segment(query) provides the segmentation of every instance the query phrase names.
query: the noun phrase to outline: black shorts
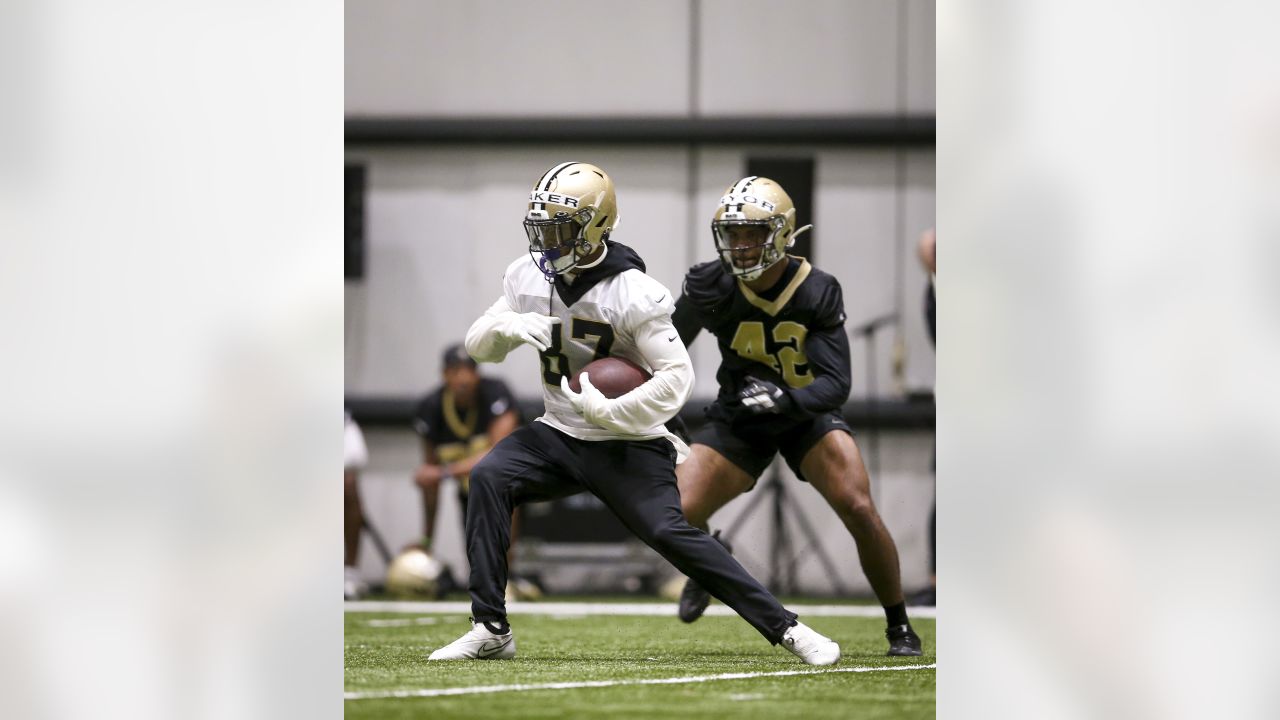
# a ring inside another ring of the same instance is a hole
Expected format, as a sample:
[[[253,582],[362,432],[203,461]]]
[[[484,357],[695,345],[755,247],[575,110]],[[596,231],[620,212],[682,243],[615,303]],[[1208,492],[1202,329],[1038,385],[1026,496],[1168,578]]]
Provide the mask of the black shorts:
[[[706,424],[692,435],[692,444],[703,444],[716,451],[756,480],[771,463],[776,453],[781,452],[787,464],[799,479],[805,480],[800,468],[803,458],[828,432],[843,431],[853,436],[853,432],[838,410],[808,420],[794,421],[778,418],[763,422],[730,422],[710,416]]]

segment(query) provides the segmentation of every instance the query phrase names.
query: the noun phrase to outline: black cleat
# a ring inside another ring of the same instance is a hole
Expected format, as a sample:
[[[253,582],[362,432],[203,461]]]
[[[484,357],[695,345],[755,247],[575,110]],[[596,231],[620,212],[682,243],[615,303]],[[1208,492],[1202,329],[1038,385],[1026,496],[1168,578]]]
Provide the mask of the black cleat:
[[[693,580],[688,578],[680,595],[678,611],[679,618],[686,623],[692,623],[702,616],[709,604],[711,598],[709,593]]]
[[[886,636],[890,646],[886,656],[922,656],[922,644],[920,638],[909,625],[901,625],[886,629]]]
[[[692,579],[688,579],[681,593],[678,610],[678,616],[684,623],[692,623],[702,616],[709,604],[711,598],[710,594]],[[716,530],[711,536],[715,539],[731,553],[732,549],[727,541],[719,537],[720,530]]]

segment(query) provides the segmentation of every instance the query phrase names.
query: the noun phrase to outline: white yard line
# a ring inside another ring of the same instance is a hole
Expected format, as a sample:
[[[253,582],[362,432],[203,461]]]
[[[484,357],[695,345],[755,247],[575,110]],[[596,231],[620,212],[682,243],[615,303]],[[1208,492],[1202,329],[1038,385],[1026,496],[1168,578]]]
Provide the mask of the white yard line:
[[[509,615],[579,616],[590,615],[676,616],[676,605],[668,603],[591,603],[569,602],[509,602],[506,607]],[[437,613],[469,615],[471,610],[470,602],[357,601],[344,603],[345,612]],[[884,617],[884,611],[881,607],[866,605],[820,605],[787,605],[788,609],[803,617],[839,616],[844,617]],[[912,618],[937,618],[936,607],[912,607],[907,611]],[[735,616],[734,611],[724,605],[714,604],[706,609],[707,616]]]
[[[419,625],[432,625],[441,622],[441,619],[433,617],[420,617],[416,618],[394,619],[373,619],[365,621],[367,625],[373,627],[401,627]]]
[[[936,663],[924,665],[875,666],[766,672],[726,673],[714,675],[645,679],[635,679],[484,686],[427,689],[396,691],[344,692],[344,700],[407,698],[419,698],[491,693],[612,687],[616,686],[682,684],[727,680],[820,674],[884,672],[936,669]]]

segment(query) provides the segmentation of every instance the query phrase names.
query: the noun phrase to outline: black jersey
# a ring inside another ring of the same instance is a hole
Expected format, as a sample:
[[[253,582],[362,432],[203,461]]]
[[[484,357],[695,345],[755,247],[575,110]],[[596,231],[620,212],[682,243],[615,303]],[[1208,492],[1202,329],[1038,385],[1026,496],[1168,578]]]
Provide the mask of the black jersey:
[[[465,410],[457,407],[447,387],[442,387],[424,397],[416,410],[413,423],[415,430],[425,439],[433,443],[442,463],[451,463],[465,458],[488,447],[488,430],[494,419],[515,409],[515,401],[505,383],[497,379],[481,378],[477,390],[477,401]]]
[[[833,276],[815,268],[803,259],[790,256],[785,274],[771,290],[758,295],[727,273],[718,260],[693,266],[685,277],[682,295],[677,302],[672,319],[684,343],[689,346],[703,328],[716,336],[723,360],[717,373],[720,393],[709,414],[731,420],[739,406],[736,396],[750,376],[768,379],[787,390],[793,401],[791,415],[807,418],[841,408],[847,399],[851,384],[850,356],[840,284]]]
[[[936,295],[934,286],[932,280],[928,285],[925,300],[925,317],[931,341],[936,348]]]

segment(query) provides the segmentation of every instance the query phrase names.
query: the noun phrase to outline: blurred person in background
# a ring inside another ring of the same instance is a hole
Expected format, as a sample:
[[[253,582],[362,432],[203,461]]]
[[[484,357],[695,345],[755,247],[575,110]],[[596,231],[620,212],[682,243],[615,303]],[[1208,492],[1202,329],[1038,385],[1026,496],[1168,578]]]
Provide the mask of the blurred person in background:
[[[344,410],[344,535],[345,543],[344,566],[344,599],[349,600],[359,599],[366,590],[364,583],[360,581],[357,568],[360,535],[363,522],[363,517],[358,490],[358,474],[368,463],[368,452],[362,432],[349,413]]]
[[[442,384],[422,399],[415,412],[414,427],[423,440],[423,462],[415,471],[414,480],[421,491],[423,506],[423,535],[419,544],[430,553],[435,531],[440,487],[445,478],[453,478],[457,484],[459,502],[465,519],[468,501],[470,470],[500,441],[516,429],[520,423],[518,407],[507,385],[500,380],[481,376],[475,363],[462,344],[454,344],[445,351],[442,360]],[[537,599],[542,591],[531,581],[512,574],[506,591],[509,599]],[[519,535],[519,514],[513,516],[512,539]],[[513,548],[509,553],[509,564],[515,555]]]
[[[930,273],[924,300],[924,314],[931,342],[936,349],[936,294],[935,290],[936,270],[936,230],[931,228],[922,234],[918,243],[918,254],[921,264]],[[936,606],[936,489],[935,500],[931,509],[929,526],[930,572],[929,586],[915,593],[909,599],[908,604],[915,606]],[[931,471],[936,472],[936,441],[934,455],[931,464]]]
[[[717,374],[719,396],[706,410],[707,424],[694,434],[690,458],[676,470],[683,509],[690,524],[706,530],[711,515],[734,498],[751,490],[779,452],[799,479],[809,482],[835,511],[856,542],[861,566],[885,612],[889,656],[921,656],[921,641],[910,625],[901,586],[897,548],[873,503],[869,476],[842,410],[851,389],[851,363],[841,288],[837,279],[786,251],[809,226],[797,229],[795,206],[786,191],[771,179],[749,175],[730,186],[721,199],[711,222],[718,259],[694,266],[686,276],[672,319],[683,343],[689,346],[705,328],[718,340],[722,361]],[[680,596],[679,617],[687,623],[699,619],[710,602],[710,594],[691,578]]]

